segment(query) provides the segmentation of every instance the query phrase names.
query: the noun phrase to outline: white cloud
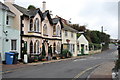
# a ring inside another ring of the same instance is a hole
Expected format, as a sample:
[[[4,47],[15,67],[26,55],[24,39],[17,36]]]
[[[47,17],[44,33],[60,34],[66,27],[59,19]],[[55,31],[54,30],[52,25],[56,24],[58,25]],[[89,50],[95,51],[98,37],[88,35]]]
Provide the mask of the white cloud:
[[[117,2],[120,0],[45,0],[47,3],[47,9],[52,10],[53,14],[56,14],[66,19],[70,19],[71,18],[72,23],[78,23],[82,25],[83,24],[88,24],[88,28],[94,30],[101,30],[101,26],[104,26],[104,29],[108,31],[105,31],[110,34],[112,37],[113,38],[117,38],[118,30],[118,23],[117,25],[118,19],[117,9],[118,11],[117,7],[118,8]],[[43,0],[29,0],[29,2],[25,0],[15,0],[15,3],[19,5],[23,6],[27,8],[27,6],[31,4],[36,6],[37,7],[42,7],[42,4]],[[3,2],[3,0],[0,0],[1,1]]]

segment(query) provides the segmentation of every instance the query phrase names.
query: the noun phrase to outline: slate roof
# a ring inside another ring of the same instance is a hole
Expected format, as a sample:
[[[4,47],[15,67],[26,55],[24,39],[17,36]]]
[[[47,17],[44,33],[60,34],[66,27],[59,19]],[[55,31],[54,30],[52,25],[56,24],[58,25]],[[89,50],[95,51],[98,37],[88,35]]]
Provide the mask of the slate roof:
[[[63,24],[61,20],[61,18],[53,18],[52,21],[55,26],[59,21],[61,25],[61,28],[63,28]]]
[[[12,5],[19,10],[19,11],[25,15],[30,17],[34,17],[38,12],[41,17],[42,21],[46,18],[44,17],[47,17],[51,25],[57,24],[58,22],[59,21],[60,21],[61,27],[62,29],[63,27],[63,25],[60,18],[56,18],[52,19],[50,14],[49,11],[50,10],[46,10],[43,14],[39,8],[34,10],[29,10],[25,8],[15,4]]]
[[[6,5],[1,2],[0,3],[0,8],[5,10],[9,10],[9,9]]]
[[[45,19],[45,17],[48,17],[48,19],[51,25],[53,25],[52,19],[50,14],[49,11],[50,10],[46,10],[43,14],[43,19]]]
[[[22,7],[15,4],[12,5],[16,8],[22,13],[26,15],[29,15],[29,13],[27,9]]]
[[[78,31],[65,24],[62,26],[64,26],[63,30],[67,30],[72,32],[76,32],[77,34]]]
[[[16,15],[11,11],[10,11],[9,7],[8,7],[4,4],[1,2],[0,3],[0,8],[5,10],[12,14],[14,16]]]
[[[43,21],[43,16],[41,10],[38,8],[33,10],[29,10],[25,8],[15,4],[12,5],[19,10],[19,11],[25,15],[30,17],[34,17],[38,12],[40,16],[41,16],[41,17]]]
[[[60,19],[61,18],[53,18],[52,20],[53,24],[57,24]]]

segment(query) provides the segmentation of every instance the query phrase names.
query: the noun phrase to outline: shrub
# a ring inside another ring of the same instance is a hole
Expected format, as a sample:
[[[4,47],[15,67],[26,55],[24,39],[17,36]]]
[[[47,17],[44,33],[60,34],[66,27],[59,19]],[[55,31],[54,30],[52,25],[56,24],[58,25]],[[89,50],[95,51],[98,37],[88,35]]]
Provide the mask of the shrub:
[[[89,46],[90,51],[93,47],[94,45],[94,50],[97,50],[102,48],[100,44],[98,44],[90,43]]]
[[[62,51],[62,55],[60,56],[67,58],[72,57],[72,53],[67,49],[66,49]]]
[[[120,68],[120,59],[118,59],[115,63],[115,69],[118,71]]]

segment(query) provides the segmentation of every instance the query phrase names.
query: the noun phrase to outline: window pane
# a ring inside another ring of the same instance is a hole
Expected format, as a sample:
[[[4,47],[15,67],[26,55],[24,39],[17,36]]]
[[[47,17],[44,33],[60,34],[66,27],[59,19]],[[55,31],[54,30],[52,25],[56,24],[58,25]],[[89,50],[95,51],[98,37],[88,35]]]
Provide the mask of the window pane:
[[[67,36],[67,31],[65,31],[65,36]]]
[[[9,23],[9,18],[7,14],[6,21],[7,26]]]
[[[47,34],[47,26],[48,25],[44,24],[43,29],[43,34]]]
[[[31,18],[30,23],[30,31],[33,31],[33,20]]]
[[[16,40],[11,40],[11,50],[16,50],[17,49],[16,46]]]

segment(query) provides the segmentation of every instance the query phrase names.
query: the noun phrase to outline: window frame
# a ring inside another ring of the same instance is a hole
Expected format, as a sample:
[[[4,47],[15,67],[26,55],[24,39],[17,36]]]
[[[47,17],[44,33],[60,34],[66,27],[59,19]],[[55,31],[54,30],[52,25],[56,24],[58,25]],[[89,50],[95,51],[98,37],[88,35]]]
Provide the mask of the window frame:
[[[8,14],[6,17],[6,25],[9,25],[9,19],[10,21]]]
[[[74,34],[75,33],[71,32],[71,36],[73,39],[74,35]]]
[[[67,38],[68,34],[67,30],[65,30],[65,31],[65,35]]]
[[[33,19],[30,19],[29,26],[29,31],[33,31],[33,27],[34,29],[33,24]],[[31,24],[31,22],[32,22],[32,23]]]
[[[48,35],[47,30],[47,24],[44,24],[43,29],[43,35]],[[46,26],[46,27],[45,28],[45,26]]]
[[[17,48],[17,39],[11,39],[11,50],[15,50],[16,52]],[[15,41],[15,44],[13,44],[13,41]]]
[[[35,18],[34,25],[34,31],[36,32],[40,32],[40,23],[39,18]]]

